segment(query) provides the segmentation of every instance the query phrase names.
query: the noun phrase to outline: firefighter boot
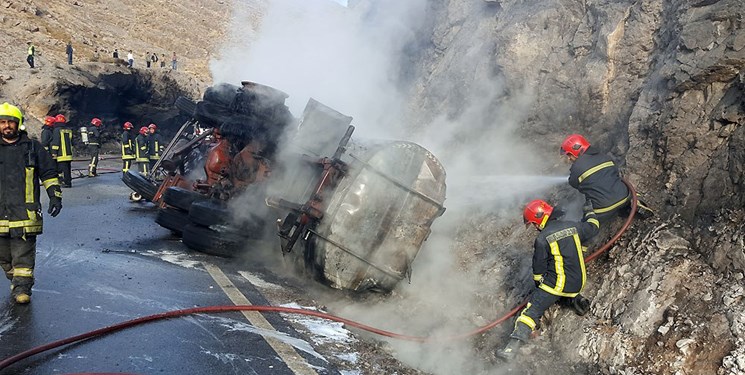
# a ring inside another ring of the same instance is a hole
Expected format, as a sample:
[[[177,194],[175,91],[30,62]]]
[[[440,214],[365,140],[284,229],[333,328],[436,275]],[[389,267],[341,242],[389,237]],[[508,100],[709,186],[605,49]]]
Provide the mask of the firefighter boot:
[[[496,351],[495,355],[505,361],[511,361],[516,355],[518,350],[522,344],[522,343],[527,342],[533,330],[525,324],[520,322],[517,322],[513,331],[510,336],[510,340],[504,349]]]
[[[496,357],[501,359],[506,362],[513,360],[523,342],[514,338],[510,338],[510,340],[506,346],[502,349],[495,352]]]
[[[579,293],[576,297],[572,298],[570,304],[573,309],[577,315],[582,316],[586,315],[590,308],[591,301],[580,294]]]
[[[23,286],[18,286],[11,284],[11,294],[16,304],[28,304],[30,301],[30,291],[26,291],[27,288]]]

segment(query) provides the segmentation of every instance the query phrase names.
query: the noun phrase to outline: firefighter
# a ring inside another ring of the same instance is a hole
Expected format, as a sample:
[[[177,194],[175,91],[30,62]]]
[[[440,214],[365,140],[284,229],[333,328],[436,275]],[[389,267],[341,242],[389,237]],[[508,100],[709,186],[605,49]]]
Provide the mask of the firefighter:
[[[513,359],[521,344],[528,340],[546,309],[561,300],[572,306],[578,315],[585,315],[589,309],[590,301],[581,295],[586,279],[585,267],[582,243],[595,236],[599,231],[600,225],[593,210],[591,203],[587,202],[583,208],[585,215],[581,222],[560,221],[561,211],[555,209],[543,200],[533,200],[524,208],[523,217],[526,226],[532,225],[540,232],[534,243],[534,251],[532,263],[533,277],[535,288],[526,306],[516,319],[514,329],[510,336],[510,341],[504,349],[497,351],[496,355],[506,360]]]
[[[72,141],[73,131],[67,126],[67,122],[65,116],[59,113],[55,118],[53,138],[51,145],[52,153],[56,158],[58,170],[61,180],[61,186],[67,188],[72,187],[71,163],[73,158]]]
[[[630,208],[631,194],[628,188],[621,178],[618,168],[609,156],[590,146],[590,144],[582,135],[572,134],[565,139],[561,146],[561,154],[567,157],[572,164],[570,168],[569,184],[583,194],[587,200],[591,201],[599,221],[605,222],[617,215],[628,215]],[[653,215],[653,211],[642,201],[638,200],[639,216],[645,218]]]
[[[53,139],[54,125],[55,121],[56,121],[54,116],[46,116],[44,122],[40,137],[41,143],[44,149],[52,155],[50,149],[51,151],[51,144]]]
[[[149,163],[150,170],[152,171],[154,166],[161,156],[164,146],[160,135],[157,131],[157,126],[151,122],[148,127],[148,141],[149,149],[148,147],[149,158],[150,162]]]
[[[11,296],[16,304],[29,304],[34,278],[36,236],[42,233],[42,221],[40,195],[40,179],[49,198],[48,212],[53,217],[57,216],[62,208],[62,195],[54,163],[49,153],[44,150],[40,142],[30,139],[25,131],[18,130],[23,122],[23,115],[19,108],[4,102],[0,107],[0,216],[0,265],[11,283]]]
[[[88,177],[93,177],[97,176],[97,167],[99,160],[99,154],[101,146],[100,143],[100,130],[99,130],[102,125],[102,121],[98,118],[93,118],[91,121],[92,126],[87,132],[88,145],[91,150],[91,160],[89,164]]]
[[[130,169],[132,161],[135,159],[135,154],[134,145],[131,133],[134,125],[130,122],[125,122],[123,126],[123,131],[121,136],[122,152],[122,159],[123,163],[122,172],[125,173]]]
[[[135,161],[138,165],[138,169],[140,173],[147,176],[149,169],[149,153],[148,155],[149,147],[147,137],[148,132],[148,128],[144,126],[140,128],[139,133],[135,140],[135,154],[136,156]]]

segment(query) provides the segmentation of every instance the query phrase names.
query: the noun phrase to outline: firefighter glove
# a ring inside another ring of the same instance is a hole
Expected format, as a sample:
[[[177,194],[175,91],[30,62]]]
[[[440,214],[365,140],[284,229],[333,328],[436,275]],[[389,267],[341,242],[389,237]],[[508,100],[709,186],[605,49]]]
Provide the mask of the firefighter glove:
[[[49,198],[49,205],[48,212],[52,217],[56,217],[60,212],[62,208],[62,193],[59,185],[49,186],[48,191]]]

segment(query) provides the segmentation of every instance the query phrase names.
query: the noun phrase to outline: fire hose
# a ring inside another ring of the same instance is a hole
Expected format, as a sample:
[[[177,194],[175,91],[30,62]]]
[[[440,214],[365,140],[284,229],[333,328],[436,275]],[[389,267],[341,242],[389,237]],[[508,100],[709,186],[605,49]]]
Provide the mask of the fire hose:
[[[0,371],[28,357],[62,346],[100,336],[140,324],[158,320],[193,314],[203,314],[242,311],[273,312],[277,313],[300,314],[338,322],[382,336],[403,340],[424,343],[428,343],[459,340],[482,333],[491,329],[512,317],[526,305],[527,301],[509,311],[499,318],[488,324],[466,333],[451,336],[435,337],[410,336],[383,330],[347,319],[318,311],[288,307],[253,305],[213,306],[200,307],[170,311],[138,318],[38,346],[7,358],[0,362]],[[634,218],[637,208],[637,198],[635,189],[626,179],[622,181],[628,186],[631,197],[631,210],[623,225],[615,235],[600,248],[584,259],[589,262],[595,259],[610,248],[623,234],[627,230]]]

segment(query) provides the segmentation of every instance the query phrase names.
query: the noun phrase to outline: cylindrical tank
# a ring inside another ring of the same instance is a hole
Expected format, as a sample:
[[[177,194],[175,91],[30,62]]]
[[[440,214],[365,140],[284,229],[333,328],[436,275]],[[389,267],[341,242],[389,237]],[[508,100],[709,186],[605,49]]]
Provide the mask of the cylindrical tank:
[[[84,144],[88,144],[89,143],[88,132],[87,127],[83,126],[81,126],[79,130],[81,135],[81,139]]]
[[[313,266],[329,285],[336,288],[357,291],[389,291],[410,273],[410,266],[430,232],[432,222],[444,212],[443,205],[446,193],[445,170],[433,154],[417,144],[401,141],[392,141],[363,147],[352,147],[343,159],[348,160],[349,170],[330,196],[325,198],[326,208],[324,216],[316,228],[306,249],[306,262],[313,262]]]

